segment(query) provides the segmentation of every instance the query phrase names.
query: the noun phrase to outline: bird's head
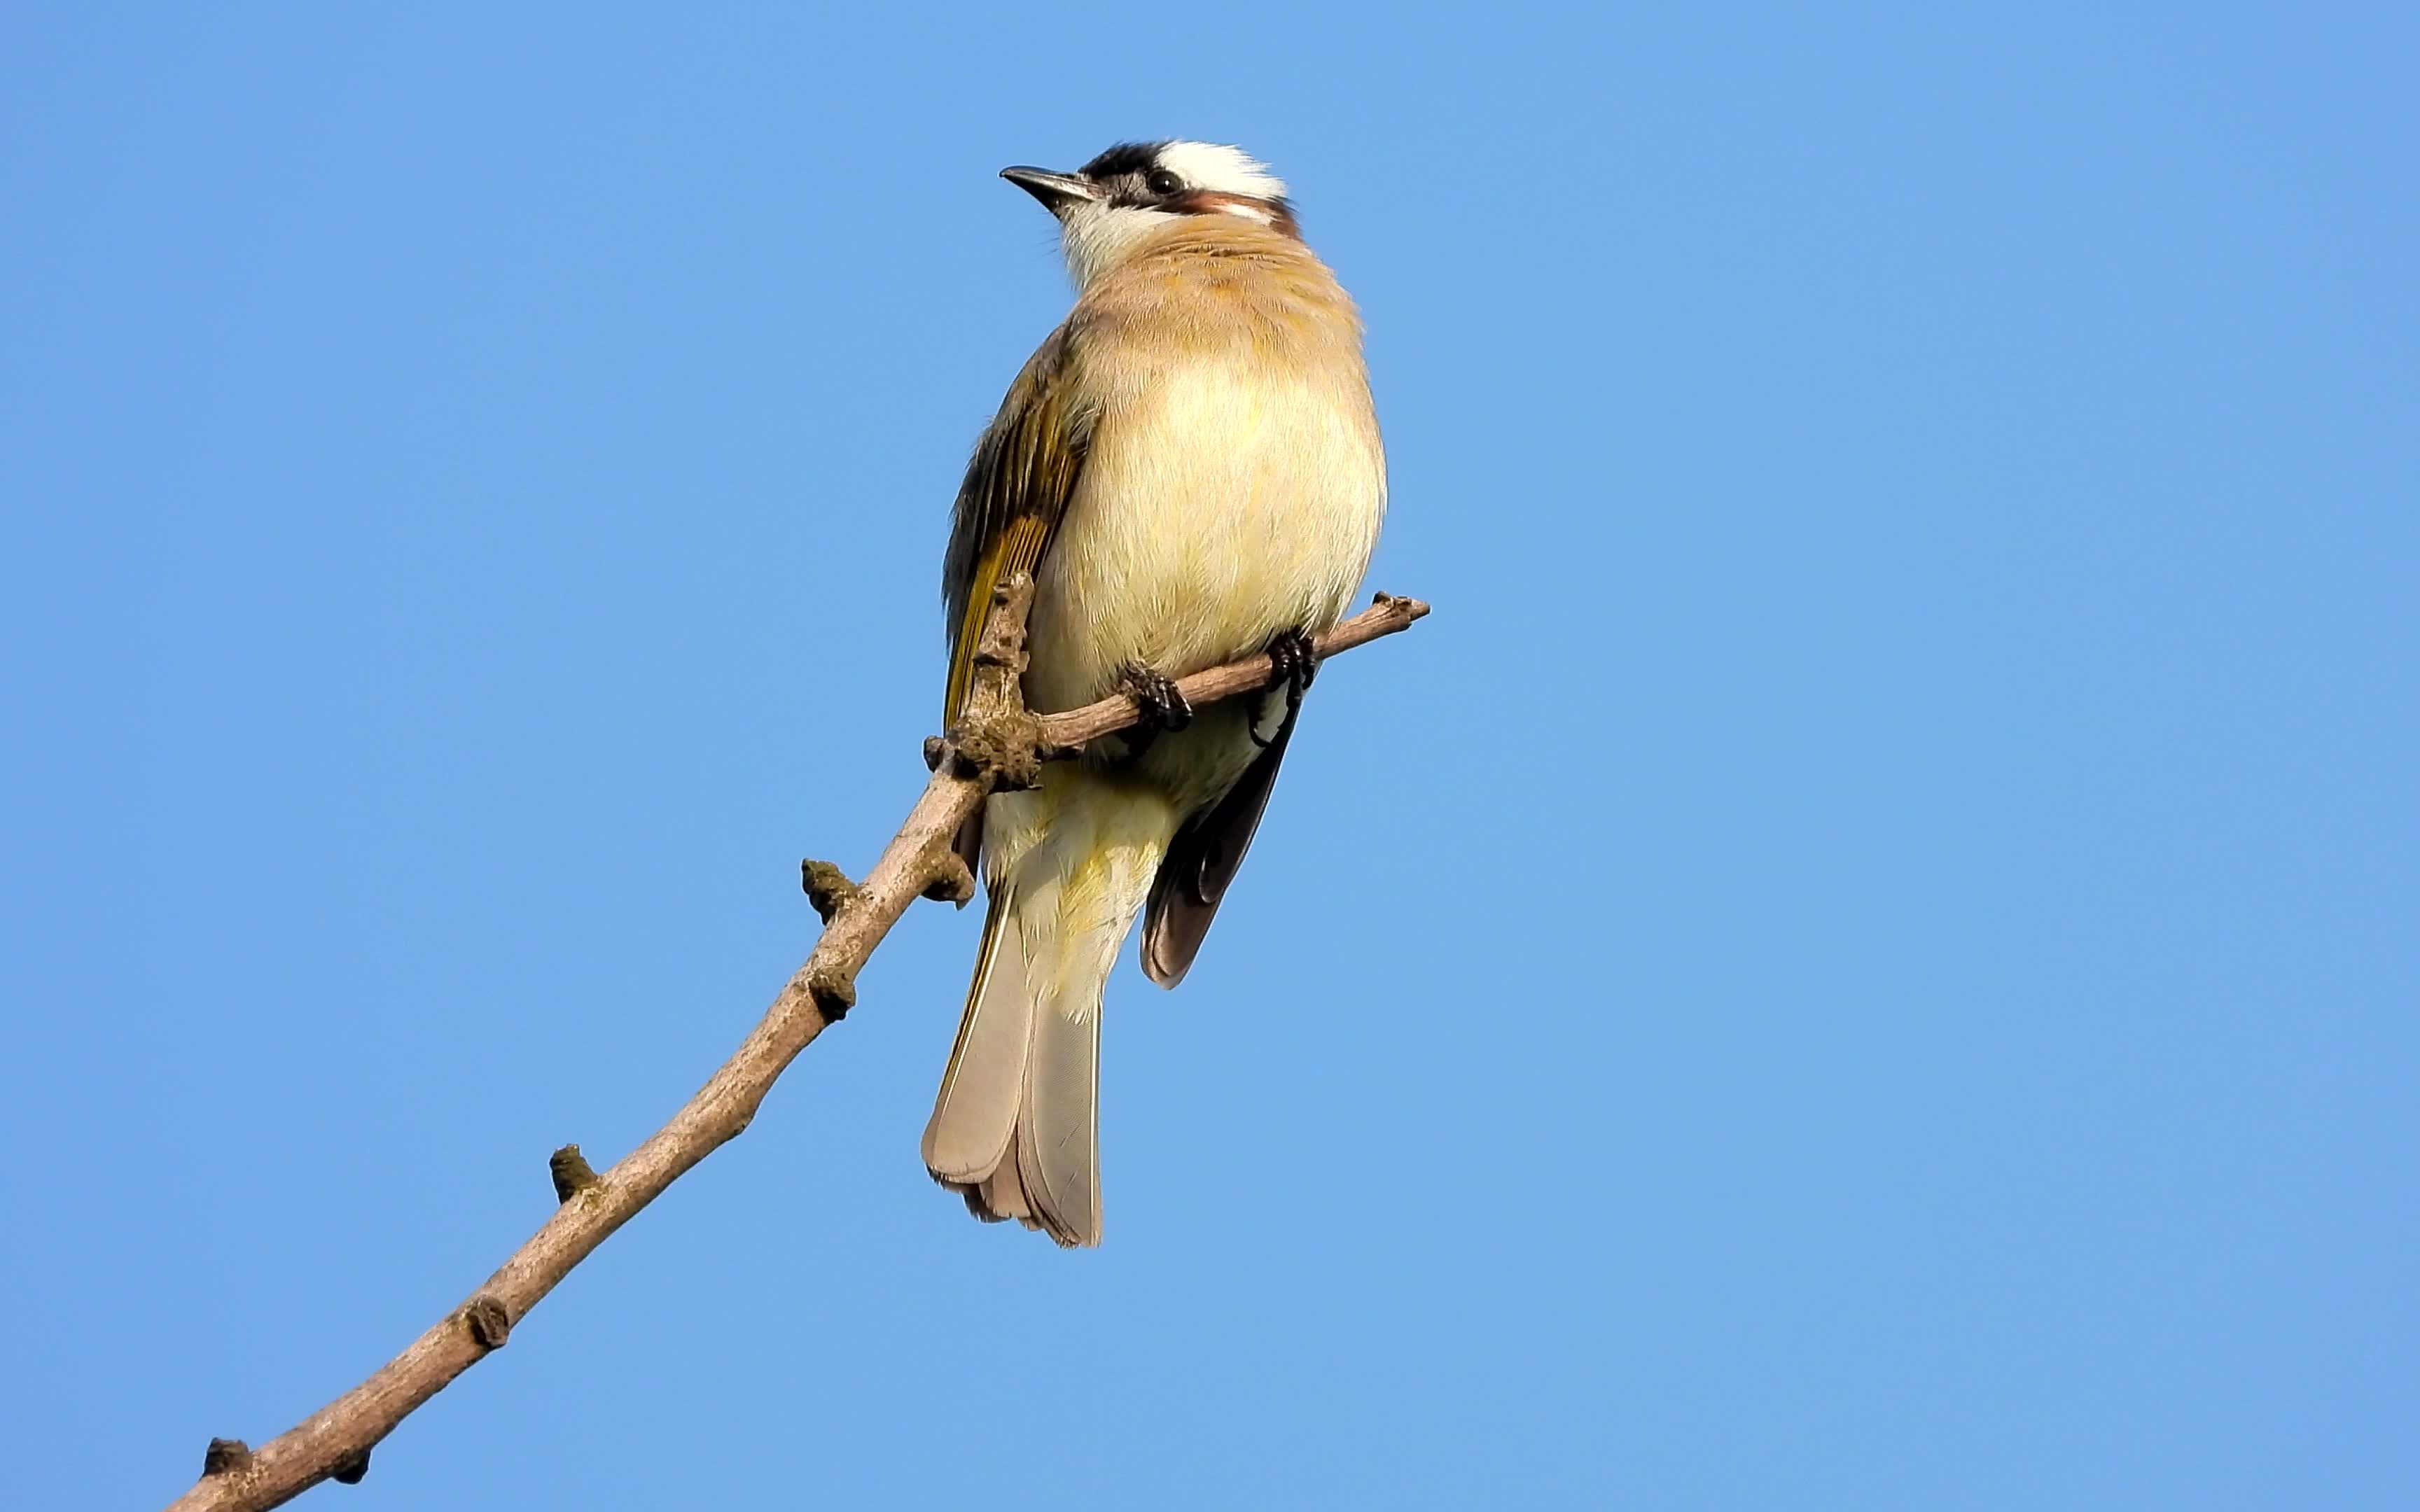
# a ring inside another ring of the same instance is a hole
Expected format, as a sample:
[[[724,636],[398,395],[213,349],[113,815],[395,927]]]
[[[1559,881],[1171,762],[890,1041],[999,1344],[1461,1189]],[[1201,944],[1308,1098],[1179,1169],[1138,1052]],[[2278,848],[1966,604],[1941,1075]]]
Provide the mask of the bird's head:
[[[1060,221],[1070,273],[1079,288],[1121,262],[1141,237],[1183,215],[1231,215],[1272,227],[1288,236],[1299,235],[1284,184],[1263,164],[1235,147],[1187,141],[1115,145],[1072,174],[1015,165],[1000,175],[1033,195]]]

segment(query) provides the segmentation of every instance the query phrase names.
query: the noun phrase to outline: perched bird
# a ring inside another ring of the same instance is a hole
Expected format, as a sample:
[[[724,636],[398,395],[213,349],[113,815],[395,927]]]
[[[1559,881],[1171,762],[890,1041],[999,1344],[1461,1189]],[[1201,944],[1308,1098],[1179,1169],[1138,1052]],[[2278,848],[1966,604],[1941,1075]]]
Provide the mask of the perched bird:
[[[1056,216],[1078,301],[1029,361],[976,449],[957,498],[944,573],[952,651],[944,719],[960,717],[993,586],[1020,570],[1035,575],[1024,695],[1035,711],[1063,711],[1125,689],[1145,707],[1146,724],[1046,770],[1037,789],[995,795],[961,850],[981,853],[989,909],[962,1020],[922,1149],[929,1171],[985,1220],[1016,1219],[1066,1245],[1097,1244],[1103,1228],[1095,1126],[1103,987],[1138,912],[1145,914],[1141,965],[1153,981],[1172,988],[1187,971],[1262,816],[1313,666],[1310,639],[1337,623],[1365,573],[1386,509],[1385,466],[1354,303],[1301,237],[1283,182],[1235,147],[1172,141],[1114,146],[1073,174],[1014,166],[1001,172]],[[1280,671],[1271,688],[1192,712],[1171,680],[1265,649]]]

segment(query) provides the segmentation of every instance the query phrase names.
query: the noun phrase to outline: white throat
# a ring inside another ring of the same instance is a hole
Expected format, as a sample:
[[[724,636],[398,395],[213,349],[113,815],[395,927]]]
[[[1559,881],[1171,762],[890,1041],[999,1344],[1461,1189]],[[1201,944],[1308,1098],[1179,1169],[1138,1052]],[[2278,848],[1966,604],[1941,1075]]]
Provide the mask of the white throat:
[[[1100,277],[1125,260],[1138,241],[1183,218],[1168,211],[1141,208],[1086,204],[1071,208],[1062,220],[1063,249],[1071,280],[1079,293]]]

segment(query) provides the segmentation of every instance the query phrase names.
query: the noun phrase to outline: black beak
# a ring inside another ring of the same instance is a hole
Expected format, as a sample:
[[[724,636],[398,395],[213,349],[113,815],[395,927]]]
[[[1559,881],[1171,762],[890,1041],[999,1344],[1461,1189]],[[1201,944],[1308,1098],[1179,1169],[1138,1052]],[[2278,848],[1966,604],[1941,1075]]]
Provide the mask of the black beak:
[[[1001,177],[1029,193],[1056,216],[1077,204],[1096,201],[1100,196],[1100,190],[1091,181],[1078,176],[1054,172],[1032,166],[1011,166],[1001,171]]]

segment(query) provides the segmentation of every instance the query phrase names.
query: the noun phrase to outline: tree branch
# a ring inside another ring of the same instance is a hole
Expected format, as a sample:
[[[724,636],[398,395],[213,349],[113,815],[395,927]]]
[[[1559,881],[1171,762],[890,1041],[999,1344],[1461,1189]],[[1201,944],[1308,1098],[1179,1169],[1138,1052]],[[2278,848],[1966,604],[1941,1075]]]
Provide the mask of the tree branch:
[[[662,1128],[601,1175],[570,1145],[555,1152],[549,1165],[560,1203],[554,1214],[466,1300],[369,1378],[293,1428],[254,1450],[234,1440],[211,1440],[200,1481],[171,1504],[171,1512],[233,1512],[276,1506],[325,1478],[357,1482],[366,1472],[370,1451],[407,1416],[479,1360],[506,1343],[513,1326],[613,1233],[715,1149],[745,1130],[783,1070],[855,1002],[854,977],[910,903],[922,895],[966,901],[974,888],[952,841],[991,791],[1032,785],[1042,761],[1073,757],[1090,740],[1125,729],[1140,716],[1133,699],[1123,695],[1038,719],[1024,710],[1019,690],[1032,580],[1022,573],[998,591],[980,647],[966,717],[943,739],[927,744],[934,776],[863,883],[855,886],[827,863],[805,863],[805,886],[826,922],[818,942],[737,1050]],[[1405,628],[1429,611],[1426,603],[1381,594],[1372,607],[1318,638],[1314,648],[1322,659]],[[1271,659],[1261,655],[1184,677],[1176,685],[1189,703],[1202,705],[1269,685]]]

